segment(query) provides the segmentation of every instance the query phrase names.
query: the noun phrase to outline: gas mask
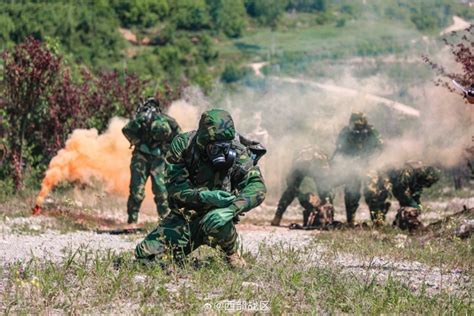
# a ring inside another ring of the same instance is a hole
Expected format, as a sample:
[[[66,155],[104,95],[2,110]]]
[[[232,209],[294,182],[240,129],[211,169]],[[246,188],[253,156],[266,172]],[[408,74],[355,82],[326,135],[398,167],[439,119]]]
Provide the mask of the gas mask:
[[[220,170],[228,170],[232,166],[235,161],[237,155],[235,150],[231,147],[232,141],[216,141],[206,145],[206,152],[210,161],[215,169]]]
[[[354,125],[351,129],[351,134],[355,136],[353,137],[360,138],[364,138],[368,135],[369,131],[367,127],[367,125],[358,124],[354,124]]]

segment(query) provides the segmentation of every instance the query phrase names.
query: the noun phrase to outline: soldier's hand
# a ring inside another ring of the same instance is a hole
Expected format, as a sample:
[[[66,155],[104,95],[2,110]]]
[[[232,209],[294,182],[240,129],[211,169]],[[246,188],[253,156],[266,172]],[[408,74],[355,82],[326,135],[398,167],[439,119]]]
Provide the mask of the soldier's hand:
[[[199,193],[199,196],[202,202],[207,204],[211,206],[220,207],[226,207],[230,205],[234,201],[236,197],[230,193],[222,190],[212,190],[214,191],[206,190],[208,191],[203,191]]]
[[[228,208],[219,208],[211,211],[204,216],[201,221],[201,224],[206,234],[216,232],[229,222],[235,217],[235,213],[234,209]]]

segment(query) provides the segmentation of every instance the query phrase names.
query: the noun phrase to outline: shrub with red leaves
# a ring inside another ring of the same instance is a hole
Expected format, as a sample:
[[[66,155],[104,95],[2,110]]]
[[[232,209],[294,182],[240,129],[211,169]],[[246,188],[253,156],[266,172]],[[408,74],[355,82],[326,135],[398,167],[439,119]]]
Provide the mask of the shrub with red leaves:
[[[12,51],[5,51],[2,56],[4,62],[3,79],[1,83],[2,97],[0,104],[0,115],[5,115],[0,121],[5,121],[4,128],[9,149],[7,158],[11,168],[7,172],[13,176],[16,188],[21,189],[23,185],[23,171],[25,165],[36,163],[46,165],[47,161],[61,148],[71,131],[77,128],[97,128],[100,132],[105,129],[110,118],[114,116],[130,116],[139,102],[147,83],[134,75],[120,74],[116,71],[104,72],[95,74],[83,69],[76,78],[72,78],[71,71],[63,66],[61,57],[55,55],[41,42],[29,37],[25,42],[14,47]],[[25,158],[26,151],[30,156]]]
[[[461,67],[462,71],[461,73],[457,73],[446,70],[443,66],[436,63],[426,56],[422,57],[424,61],[432,67],[440,77],[435,80],[435,84],[446,87],[448,89],[453,92],[456,91],[451,82],[452,78],[465,87],[468,87],[474,84],[474,25],[472,25],[463,31],[455,32],[451,32],[448,37],[443,39],[444,43],[449,47],[456,63],[458,63]]]

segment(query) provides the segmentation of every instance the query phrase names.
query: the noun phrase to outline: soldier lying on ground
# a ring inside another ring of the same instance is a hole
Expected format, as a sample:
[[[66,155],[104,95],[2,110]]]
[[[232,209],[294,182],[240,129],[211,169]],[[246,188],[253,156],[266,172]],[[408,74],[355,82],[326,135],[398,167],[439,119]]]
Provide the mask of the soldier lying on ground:
[[[166,264],[165,256],[169,255],[178,262],[195,249],[204,244],[214,247],[219,246],[225,252],[228,263],[233,267],[242,267],[246,264],[240,254],[240,239],[234,224],[239,216],[259,205],[265,199],[266,189],[259,168],[255,165],[257,161],[250,157],[250,151],[235,136],[234,123],[229,113],[223,110],[213,109],[202,114],[197,131],[179,134],[173,141],[166,158],[167,162],[166,185],[168,190],[171,213],[136,247],[135,256],[140,262],[147,262],[158,260],[161,264]]]
[[[176,121],[168,115],[162,113],[161,108],[157,101],[151,98],[143,104],[140,107],[135,118],[128,123],[122,130],[125,136],[134,147],[130,168],[131,173],[130,188],[130,192],[127,204],[128,224],[137,223],[140,206],[145,196],[145,185],[148,177],[151,177],[152,189],[158,213],[161,218],[165,217],[169,211],[166,188],[164,182],[164,177],[165,163],[164,158],[173,139],[181,130]]]
[[[329,173],[329,162],[327,156],[315,146],[309,146],[302,149],[297,155],[287,180],[287,187],[280,198],[275,215],[271,223],[274,226],[279,226],[283,215],[287,208],[292,202],[297,197],[301,205],[304,209],[303,214],[303,227],[308,225],[309,215],[317,211],[318,207],[328,204],[332,205],[334,195],[328,183]]]

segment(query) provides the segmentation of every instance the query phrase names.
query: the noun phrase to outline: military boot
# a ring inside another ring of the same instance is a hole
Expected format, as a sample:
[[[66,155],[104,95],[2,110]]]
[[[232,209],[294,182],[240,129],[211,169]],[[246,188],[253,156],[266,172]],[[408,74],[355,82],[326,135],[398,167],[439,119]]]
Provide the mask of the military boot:
[[[241,269],[246,267],[246,262],[242,256],[241,255],[239,251],[237,251],[229,255],[228,253],[226,256],[226,260],[230,267],[234,269]]]
[[[274,226],[280,226],[281,221],[282,217],[281,215],[277,214],[275,214],[275,215],[272,221],[271,220],[271,225]]]
[[[139,213],[137,212],[135,213],[128,213],[128,218],[127,223],[130,224],[136,224],[138,221],[138,217]]]

